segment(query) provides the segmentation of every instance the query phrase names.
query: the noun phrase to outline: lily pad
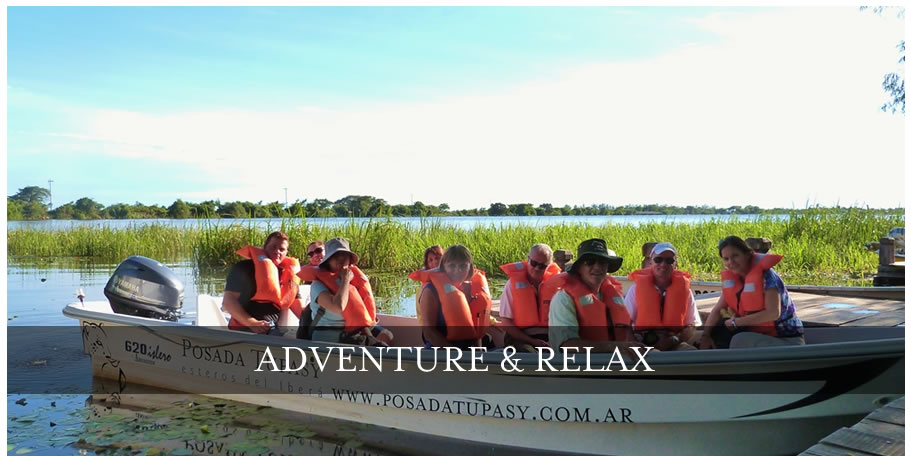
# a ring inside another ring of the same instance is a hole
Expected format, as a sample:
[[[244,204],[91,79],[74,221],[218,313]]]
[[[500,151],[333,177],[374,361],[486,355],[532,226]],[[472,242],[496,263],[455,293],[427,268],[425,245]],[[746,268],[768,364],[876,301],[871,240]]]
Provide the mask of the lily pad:
[[[17,455],[21,455],[26,454],[33,452],[33,449],[27,448],[21,448],[15,451],[16,456]]]
[[[13,444],[8,444],[8,447],[7,452],[8,452],[12,451],[15,447],[15,445]]]

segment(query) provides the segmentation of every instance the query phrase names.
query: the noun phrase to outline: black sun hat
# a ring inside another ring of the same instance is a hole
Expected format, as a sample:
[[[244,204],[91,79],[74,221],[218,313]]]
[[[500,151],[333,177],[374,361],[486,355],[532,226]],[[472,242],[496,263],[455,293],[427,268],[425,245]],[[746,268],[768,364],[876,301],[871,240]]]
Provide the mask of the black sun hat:
[[[575,263],[586,259],[586,256],[591,256],[608,261],[607,272],[610,273],[616,272],[622,266],[623,258],[618,256],[613,250],[607,248],[606,243],[603,239],[594,238],[581,242],[577,249],[577,259],[566,268],[566,272],[572,272]]]

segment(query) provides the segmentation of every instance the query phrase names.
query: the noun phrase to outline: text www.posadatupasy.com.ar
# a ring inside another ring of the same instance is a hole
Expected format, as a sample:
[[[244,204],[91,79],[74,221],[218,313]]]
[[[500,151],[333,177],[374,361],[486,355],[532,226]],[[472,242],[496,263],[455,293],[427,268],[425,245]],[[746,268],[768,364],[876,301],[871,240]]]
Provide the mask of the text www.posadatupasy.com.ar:
[[[631,409],[620,407],[594,411],[590,407],[583,408],[560,406],[535,406],[511,403],[505,404],[490,403],[480,400],[443,399],[408,395],[371,393],[353,390],[331,388],[335,400],[362,404],[383,406],[409,410],[447,413],[456,415],[477,416],[521,420],[557,421],[562,422],[633,423]]]

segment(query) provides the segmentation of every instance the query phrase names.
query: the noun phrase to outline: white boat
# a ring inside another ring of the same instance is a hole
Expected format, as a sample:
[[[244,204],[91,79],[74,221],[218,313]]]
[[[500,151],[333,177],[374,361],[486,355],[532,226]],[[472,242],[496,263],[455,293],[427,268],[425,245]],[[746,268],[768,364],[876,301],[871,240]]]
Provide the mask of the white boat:
[[[647,363],[653,371],[617,371],[571,372],[537,371],[538,356],[530,353],[517,353],[523,372],[505,372],[501,367],[503,352],[484,353],[475,368],[489,367],[489,372],[446,372],[440,364],[429,373],[418,370],[418,350],[406,351],[399,358],[391,351],[364,348],[384,369],[355,353],[353,365],[365,371],[339,371],[338,354],[331,354],[323,371],[314,360],[326,358],[332,344],[295,339],[292,332],[283,337],[226,330],[219,298],[201,295],[197,301],[196,326],[115,313],[107,301],[69,303],[62,312],[81,323],[86,353],[91,355],[94,375],[121,381],[119,393],[129,394],[134,383],[466,441],[566,453],[636,455],[797,454],[839,428],[852,425],[874,409],[904,394],[904,327],[806,329],[807,345],[756,349],[648,353]],[[267,346],[276,356],[285,346],[304,349],[309,358],[300,372],[255,372]],[[380,322],[397,334],[395,346],[419,346],[416,319],[381,315]],[[611,355],[598,354],[589,357],[591,370],[610,365]],[[422,362],[427,370],[432,360],[425,349]],[[469,370],[472,362],[465,358],[455,362]],[[584,354],[576,355],[577,364],[585,364]]]

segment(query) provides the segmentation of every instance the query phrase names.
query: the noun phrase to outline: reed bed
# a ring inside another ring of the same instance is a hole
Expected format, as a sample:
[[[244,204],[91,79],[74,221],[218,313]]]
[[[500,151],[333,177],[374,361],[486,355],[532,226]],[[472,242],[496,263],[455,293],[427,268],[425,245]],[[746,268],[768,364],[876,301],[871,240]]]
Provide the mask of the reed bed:
[[[118,261],[133,255],[140,255],[159,260],[173,260],[191,255],[196,241],[196,230],[181,229],[159,225],[145,225],[121,228],[82,226],[61,230],[35,230],[29,229],[7,230],[7,254],[11,257],[90,257],[105,261]]]
[[[424,220],[415,228],[391,219],[376,219],[364,222],[352,220],[342,225],[314,225],[301,218],[283,220],[279,228],[291,237],[290,255],[306,260],[306,245],[312,241],[344,236],[361,259],[360,267],[376,271],[405,273],[421,266],[423,250],[431,245],[463,244],[474,254],[476,266],[495,278],[504,276],[498,265],[524,259],[532,244],[543,242],[556,249],[568,249],[574,252],[579,242],[592,237],[602,237],[625,261],[617,274],[624,275],[640,267],[642,244],[648,241],[670,241],[679,251],[680,269],[690,272],[697,280],[718,280],[721,264],[716,245],[725,236],[766,237],[773,241],[773,252],[786,256],[777,268],[789,284],[869,285],[878,263],[877,255],[864,249],[864,243],[877,240],[893,227],[904,226],[904,216],[859,209],[810,209],[791,213],[789,217],[760,216],[752,220],[716,219],[697,224],[666,223],[589,225],[583,224],[565,224],[541,227],[521,225],[503,225],[464,229],[433,218]],[[269,231],[259,230],[252,223],[227,225],[212,220],[203,222],[195,229],[180,229],[154,225],[122,229],[84,227],[59,231],[27,230],[8,231],[8,255],[45,257],[64,256],[82,256],[116,260],[139,254],[158,259],[189,258],[200,267],[225,267],[241,259],[233,252],[248,244],[261,245]]]

